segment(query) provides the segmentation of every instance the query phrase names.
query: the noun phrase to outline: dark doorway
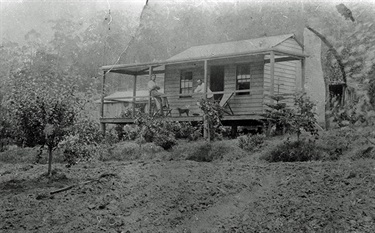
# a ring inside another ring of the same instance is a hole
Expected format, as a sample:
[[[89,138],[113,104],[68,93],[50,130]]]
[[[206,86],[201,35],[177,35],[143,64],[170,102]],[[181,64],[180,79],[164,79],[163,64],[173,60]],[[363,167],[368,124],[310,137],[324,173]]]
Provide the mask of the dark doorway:
[[[333,107],[335,103],[339,104],[340,105],[344,103],[345,89],[345,84],[332,84],[330,85],[329,85],[330,103],[330,107]]]
[[[224,91],[224,66],[212,66],[210,72],[210,87],[211,91],[215,92]],[[214,94],[214,99],[217,100],[222,99],[220,98],[224,95],[222,94]]]

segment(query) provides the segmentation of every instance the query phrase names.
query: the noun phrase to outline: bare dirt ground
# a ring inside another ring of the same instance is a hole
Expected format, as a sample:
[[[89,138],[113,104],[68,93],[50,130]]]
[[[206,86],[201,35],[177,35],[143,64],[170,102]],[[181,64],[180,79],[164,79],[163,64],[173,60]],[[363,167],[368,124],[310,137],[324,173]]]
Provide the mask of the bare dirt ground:
[[[60,165],[55,165],[57,173],[50,180],[40,175],[46,171],[46,165],[0,164],[0,232],[375,232],[375,165],[373,160],[291,163],[267,163],[260,160],[243,158],[232,162],[219,161],[211,162],[144,160],[121,162],[95,162],[79,164],[68,169]],[[49,193],[76,184],[72,189],[53,194]]]

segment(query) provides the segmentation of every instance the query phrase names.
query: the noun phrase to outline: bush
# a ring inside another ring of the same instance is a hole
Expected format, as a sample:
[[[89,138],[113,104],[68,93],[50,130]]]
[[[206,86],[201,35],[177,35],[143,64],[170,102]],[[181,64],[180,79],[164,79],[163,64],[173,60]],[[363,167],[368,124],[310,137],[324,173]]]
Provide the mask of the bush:
[[[191,122],[175,122],[174,125],[173,130],[175,134],[175,138],[178,139],[187,139],[190,141],[195,141],[199,139],[202,135],[201,133],[202,127],[202,125],[200,124],[193,126]]]
[[[88,119],[82,119],[76,124],[71,134],[67,135],[61,143],[60,141],[59,147],[62,148],[64,156],[64,161],[68,162],[68,166],[74,165],[81,160],[88,160],[94,157],[97,157],[100,150],[98,149],[103,141],[103,136],[99,129],[98,123]]]
[[[146,115],[138,114],[135,123],[140,129],[140,132],[137,139],[141,142],[153,142],[157,145],[160,146],[166,150],[170,149],[177,144],[175,137],[175,128],[177,124],[173,122],[166,121],[161,118],[156,118]]]
[[[264,145],[265,135],[261,134],[257,134],[255,135],[246,135],[238,137],[238,146],[242,149],[248,151],[255,151],[259,149]]]
[[[268,122],[268,128],[271,129],[273,125],[276,127],[276,131],[279,132],[285,133],[287,130],[296,133],[297,137],[297,141],[299,141],[302,131],[308,132],[312,135],[317,135],[317,128],[316,126],[317,122],[315,117],[316,113],[314,111],[315,104],[307,97],[305,93],[299,93],[294,96],[294,108],[290,108],[284,103],[278,103],[286,97],[282,95],[277,95],[270,97],[275,100],[276,100],[276,104],[266,104],[270,108],[266,110],[266,114],[264,114]]]
[[[273,149],[262,157],[264,159],[269,162],[300,162],[318,160],[335,160],[339,158],[336,156],[332,156],[328,155],[325,151],[318,147],[314,141],[308,140],[302,140],[300,141],[286,141],[283,143],[278,145]]]
[[[199,107],[203,112],[203,122],[205,118],[207,122],[207,129],[211,139],[213,140],[216,139],[222,139],[221,129],[222,125],[221,120],[224,114],[224,109],[217,103],[213,103],[206,99],[201,99],[199,103]]]
[[[338,130],[332,130],[321,133],[319,138],[316,142],[318,146],[330,156],[339,158],[340,157],[347,151],[350,149],[351,145],[356,139],[352,137],[354,132],[352,130],[348,129],[340,129]]]
[[[177,142],[173,135],[167,132],[168,133],[160,133],[158,134],[154,137],[153,141],[155,144],[156,145],[161,147],[165,150],[169,150],[170,149],[175,145],[177,144]]]
[[[190,153],[187,155],[186,160],[191,160],[199,162],[209,162],[213,161],[213,157],[211,152],[210,154],[212,148],[212,144],[207,142],[204,142],[200,144],[191,148]]]
[[[210,142],[204,141],[191,142],[185,143],[181,142],[173,151],[172,155],[172,159],[176,159],[191,160],[199,162],[211,162],[216,160],[220,160],[231,161],[242,158],[246,156],[245,152],[239,148],[237,146],[232,140],[228,141],[217,141],[209,143]]]
[[[128,124],[123,127],[123,134],[122,139],[125,140],[135,140],[138,136],[140,132],[140,127],[136,125],[130,125]]]

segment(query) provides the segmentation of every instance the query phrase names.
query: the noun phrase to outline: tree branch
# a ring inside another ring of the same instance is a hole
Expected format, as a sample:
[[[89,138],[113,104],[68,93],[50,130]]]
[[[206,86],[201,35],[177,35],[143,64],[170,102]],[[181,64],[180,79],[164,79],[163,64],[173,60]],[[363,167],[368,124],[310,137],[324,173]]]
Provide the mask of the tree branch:
[[[308,29],[321,39],[322,42],[329,47],[329,50],[331,50],[334,56],[337,61],[340,68],[342,74],[342,78],[345,84],[347,84],[346,74],[345,70],[345,66],[344,65],[341,57],[337,51],[334,47],[326,38],[326,37],[314,29],[309,26],[306,26],[307,30]]]

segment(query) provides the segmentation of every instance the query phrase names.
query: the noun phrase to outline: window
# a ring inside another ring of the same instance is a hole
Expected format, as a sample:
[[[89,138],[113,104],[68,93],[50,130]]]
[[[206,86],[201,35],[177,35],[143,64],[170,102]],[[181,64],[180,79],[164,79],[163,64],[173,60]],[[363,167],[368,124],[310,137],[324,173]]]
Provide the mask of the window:
[[[236,75],[236,90],[250,90],[250,81],[251,77],[250,70],[250,64],[243,64],[237,66]],[[251,93],[249,92],[244,92],[240,93],[237,93],[237,95],[248,95]]]
[[[180,89],[180,93],[183,94],[188,94],[193,93],[193,72],[191,71],[182,71],[181,74]],[[188,95],[186,96],[181,96],[181,98],[183,98],[192,97]]]

